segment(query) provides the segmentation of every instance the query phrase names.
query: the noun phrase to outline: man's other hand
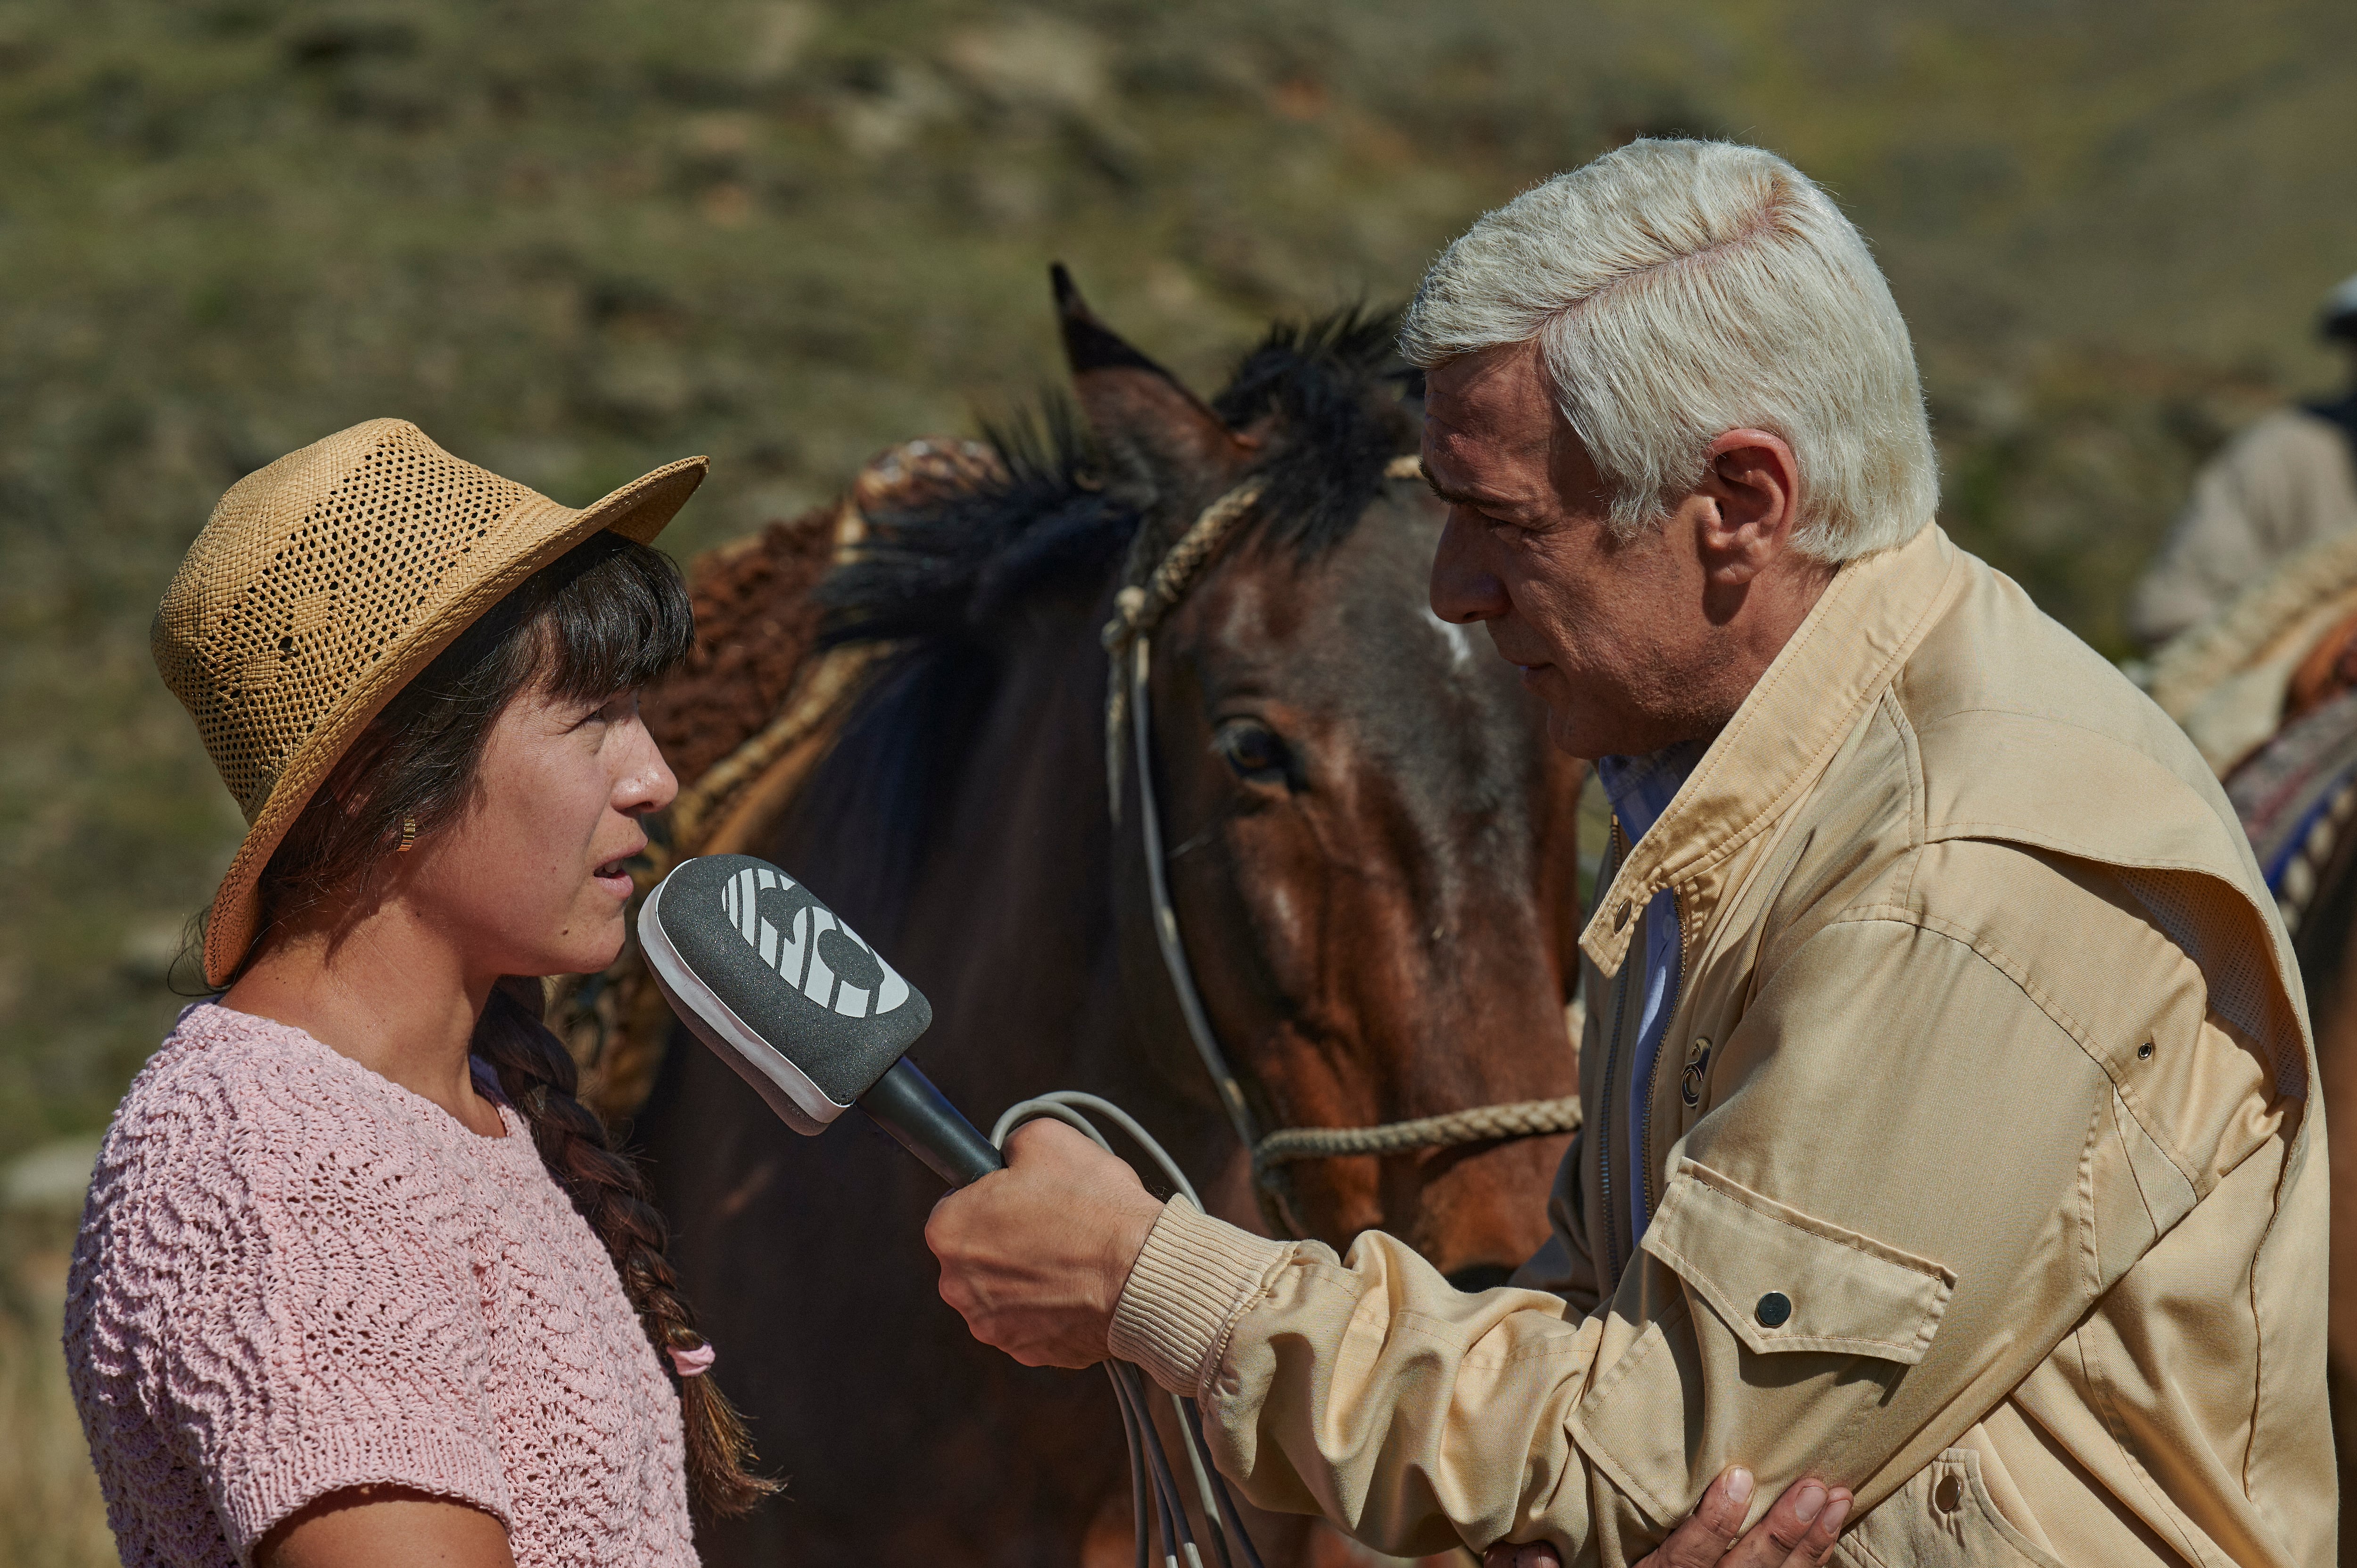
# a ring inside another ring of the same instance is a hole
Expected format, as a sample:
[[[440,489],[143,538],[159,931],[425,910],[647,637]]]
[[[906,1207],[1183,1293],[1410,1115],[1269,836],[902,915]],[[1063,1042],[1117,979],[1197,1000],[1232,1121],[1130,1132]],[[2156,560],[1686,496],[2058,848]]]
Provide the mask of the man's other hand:
[[[1738,1539],[1755,1483],[1749,1471],[1735,1466],[1715,1479],[1697,1509],[1653,1552],[1639,1562],[1637,1568],[1816,1568],[1824,1562],[1851,1510],[1851,1493],[1806,1477],[1788,1487],[1766,1516]],[[1551,1545],[1499,1543],[1486,1552],[1483,1568],[1560,1568],[1560,1560]]]
[[[1006,1145],[1006,1167],[939,1200],[926,1226],[926,1241],[942,1265],[940,1294],[963,1316],[975,1339],[1005,1351],[1025,1365],[1082,1368],[1106,1359],[1111,1319],[1131,1269],[1162,1208],[1128,1165],[1067,1124],[1043,1118],[1017,1129]]]

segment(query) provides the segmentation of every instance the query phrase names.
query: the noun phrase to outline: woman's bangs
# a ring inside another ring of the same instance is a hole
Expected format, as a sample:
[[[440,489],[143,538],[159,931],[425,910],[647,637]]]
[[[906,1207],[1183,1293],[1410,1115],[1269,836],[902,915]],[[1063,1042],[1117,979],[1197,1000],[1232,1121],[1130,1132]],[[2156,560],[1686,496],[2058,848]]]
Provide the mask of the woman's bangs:
[[[610,533],[601,533],[576,549],[551,569],[553,596],[542,621],[548,690],[564,699],[587,701],[645,686],[683,662],[694,644],[694,621],[688,596],[677,567],[660,552]]]

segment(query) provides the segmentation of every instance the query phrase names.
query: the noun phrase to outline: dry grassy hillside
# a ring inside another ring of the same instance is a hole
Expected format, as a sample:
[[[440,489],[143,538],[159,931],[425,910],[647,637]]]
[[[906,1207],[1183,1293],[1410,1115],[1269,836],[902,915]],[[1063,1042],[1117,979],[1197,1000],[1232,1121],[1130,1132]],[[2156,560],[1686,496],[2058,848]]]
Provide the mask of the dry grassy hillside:
[[[884,442],[949,428],[1054,380],[1044,264],[1067,259],[1107,316],[1176,366],[1210,380],[1272,314],[1405,295],[1430,254],[1479,210],[1637,132],[1682,129],[1763,142],[1827,182],[1876,242],[1919,335],[1947,469],[1946,523],[2106,652],[2124,653],[2116,605],[2201,456],[2251,413],[2334,372],[2307,337],[2315,298],[2357,259],[2357,9],[2343,0],[1463,0],[1448,6],[1389,0],[1078,0],[1025,9],[977,4],[489,0],[314,5],[242,0],[0,2],[0,1158],[99,1123],[176,1006],[164,971],[240,825],[146,656],[145,624],[173,563],[227,484],[277,454],[363,416],[405,413],[456,450],[576,503],[670,456],[710,452],[715,476],[673,537],[698,548],[824,495]]]
[[[457,450],[576,502],[676,454],[711,452],[716,474],[675,537],[705,544],[825,494],[877,446],[1026,395],[1055,376],[1042,268],[1066,257],[1113,317],[1179,366],[1209,379],[1270,314],[1404,295],[1432,252],[1480,209],[1641,129],[1722,133],[1777,146],[1835,188],[1878,244],[1921,337],[1948,467],[1948,521],[2102,648],[2121,652],[2115,602],[2200,455],[2266,402],[2328,373],[2305,335],[2315,296],[2357,263],[2357,13],[2340,2],[1708,5],[1086,3],[1040,9],[773,0],[676,7],[630,0],[281,7],[249,0],[100,0],[0,6],[0,1150],[98,1121],[169,1014],[163,966],[239,825],[146,659],[144,628],[170,566],[223,487],[268,457],[362,416],[407,413]]]

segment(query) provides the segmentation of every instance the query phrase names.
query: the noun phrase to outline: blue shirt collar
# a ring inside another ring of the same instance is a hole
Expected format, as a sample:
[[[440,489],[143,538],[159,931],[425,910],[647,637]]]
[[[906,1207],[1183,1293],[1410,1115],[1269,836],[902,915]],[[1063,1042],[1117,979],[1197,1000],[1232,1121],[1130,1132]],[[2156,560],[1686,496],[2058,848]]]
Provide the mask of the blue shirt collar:
[[[1641,757],[1608,756],[1598,758],[1595,765],[1598,779],[1622,828],[1632,846],[1659,820],[1708,748],[1710,739],[1704,737],[1680,743]]]

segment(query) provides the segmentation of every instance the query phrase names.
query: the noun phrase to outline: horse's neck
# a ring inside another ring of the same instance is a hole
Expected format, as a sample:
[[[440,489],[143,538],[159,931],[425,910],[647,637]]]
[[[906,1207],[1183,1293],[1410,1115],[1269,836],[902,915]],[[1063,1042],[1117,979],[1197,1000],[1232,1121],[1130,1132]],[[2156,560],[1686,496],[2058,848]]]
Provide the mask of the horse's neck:
[[[1091,661],[1103,660],[1084,611],[1076,604],[1023,624],[942,801],[929,852],[916,872],[902,942],[911,971],[940,978],[931,993],[938,1018],[929,1043],[948,1079],[974,1086],[974,1113],[993,1115],[1012,1100],[1049,1088],[1072,1086],[1092,1041],[1108,1032],[1105,1004],[1115,961],[1107,916],[1108,825],[1103,802],[1101,693]]]
[[[1057,1088],[1103,1093],[1135,1113],[1200,1179],[1222,1157],[1223,1129],[1207,1085],[1173,1079],[1192,1062],[1150,1046],[1154,1030],[1178,1027],[1174,1004],[1157,973],[1123,984],[1123,913],[1115,906],[1114,856],[1138,853],[1135,839],[1117,836],[1106,805],[1104,667],[1095,606],[1081,599],[1044,607],[1019,632],[942,806],[943,813],[916,878],[901,945],[910,973],[939,978],[927,985],[938,1021],[916,1053],[952,1095],[985,1123],[1014,1101]],[[1135,970],[1141,961],[1134,929],[1127,960]]]

